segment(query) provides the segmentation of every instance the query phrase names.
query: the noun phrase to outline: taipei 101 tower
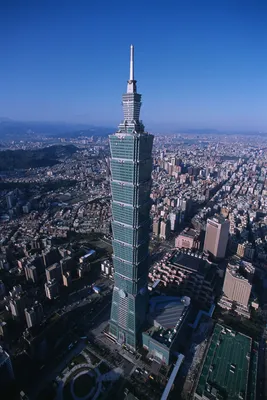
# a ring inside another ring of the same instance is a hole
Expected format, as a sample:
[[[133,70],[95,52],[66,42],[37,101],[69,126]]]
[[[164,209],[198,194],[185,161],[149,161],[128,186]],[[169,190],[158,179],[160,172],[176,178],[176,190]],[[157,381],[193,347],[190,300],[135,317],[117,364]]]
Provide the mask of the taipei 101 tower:
[[[134,47],[130,46],[130,75],[127,86],[127,92],[122,98],[124,118],[118,128],[117,132],[109,137],[111,154],[111,171],[113,247],[113,262],[115,271],[111,313],[109,325],[109,334],[114,337],[119,344],[123,344],[135,350],[140,341],[143,324],[145,320],[148,304],[147,277],[148,277],[149,261],[150,201],[153,135],[146,133],[143,125],[139,118],[141,103],[141,95],[137,93],[136,81],[134,77]]]

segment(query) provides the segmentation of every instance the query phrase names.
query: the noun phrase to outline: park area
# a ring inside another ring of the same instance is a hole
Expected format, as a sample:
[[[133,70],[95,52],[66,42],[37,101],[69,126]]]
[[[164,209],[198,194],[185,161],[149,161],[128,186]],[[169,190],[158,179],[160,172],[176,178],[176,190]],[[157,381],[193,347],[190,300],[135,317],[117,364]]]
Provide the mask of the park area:
[[[56,399],[59,400],[100,400],[112,387],[114,382],[120,378],[122,372],[119,368],[112,369],[92,353],[88,347],[73,358],[67,367],[57,378],[57,385],[58,383]]]

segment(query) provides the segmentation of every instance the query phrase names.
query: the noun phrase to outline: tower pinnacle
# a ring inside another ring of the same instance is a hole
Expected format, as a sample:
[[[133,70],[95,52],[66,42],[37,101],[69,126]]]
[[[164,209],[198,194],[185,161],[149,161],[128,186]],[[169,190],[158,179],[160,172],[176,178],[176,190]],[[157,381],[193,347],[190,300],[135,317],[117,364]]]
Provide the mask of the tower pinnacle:
[[[132,44],[130,47],[130,75],[129,80],[132,81],[134,80],[134,47]]]
[[[130,74],[127,87],[127,93],[136,93],[136,80],[134,80],[134,47],[132,44],[130,47]]]

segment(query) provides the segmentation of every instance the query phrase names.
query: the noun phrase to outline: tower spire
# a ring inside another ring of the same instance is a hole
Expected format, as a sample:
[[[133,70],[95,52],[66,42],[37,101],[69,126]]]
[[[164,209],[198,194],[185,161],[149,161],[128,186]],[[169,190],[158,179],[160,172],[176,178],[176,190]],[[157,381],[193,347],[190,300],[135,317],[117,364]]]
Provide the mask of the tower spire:
[[[130,47],[130,74],[127,87],[127,93],[136,93],[136,80],[134,80],[134,47],[132,44]]]
[[[132,44],[130,47],[130,75],[129,80],[132,81],[134,80],[134,47]]]

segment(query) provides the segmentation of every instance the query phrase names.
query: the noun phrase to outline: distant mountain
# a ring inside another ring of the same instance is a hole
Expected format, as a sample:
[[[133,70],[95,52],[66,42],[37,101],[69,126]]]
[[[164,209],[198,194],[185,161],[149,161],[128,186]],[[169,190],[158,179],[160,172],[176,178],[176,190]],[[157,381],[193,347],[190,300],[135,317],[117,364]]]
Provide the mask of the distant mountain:
[[[71,138],[82,137],[101,136],[106,136],[110,134],[115,132],[116,130],[115,128],[97,127],[91,127],[87,129],[83,129],[72,131],[61,133],[50,135],[53,137],[62,137]]]
[[[8,118],[0,117],[0,139],[4,140],[13,139],[32,137],[34,135],[43,135],[55,137],[76,137],[81,135],[86,136],[93,136],[91,135],[101,136],[106,135],[114,131],[114,128],[98,127],[92,125],[86,124],[76,124],[56,122],[47,122],[25,121],[15,121]]]
[[[178,131],[175,133],[192,134],[196,135],[209,134],[218,134],[222,133],[215,129],[210,129],[210,128],[205,129],[201,128],[203,129],[186,129]]]
[[[17,169],[25,169],[43,167],[52,166],[59,163],[62,158],[68,157],[74,154],[77,150],[76,146],[72,145],[57,145],[35,150],[6,150],[0,152],[0,171],[11,171]]]

